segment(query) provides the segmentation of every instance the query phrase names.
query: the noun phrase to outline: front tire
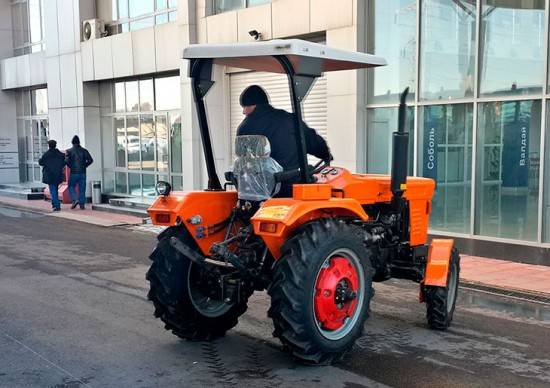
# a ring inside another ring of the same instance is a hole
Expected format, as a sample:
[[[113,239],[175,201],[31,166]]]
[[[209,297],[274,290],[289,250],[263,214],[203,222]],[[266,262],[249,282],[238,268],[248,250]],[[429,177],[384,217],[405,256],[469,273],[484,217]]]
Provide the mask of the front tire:
[[[361,229],[336,220],[320,220],[306,225],[283,246],[281,257],[274,266],[273,281],[268,290],[271,300],[271,307],[268,314],[273,320],[275,329],[274,333],[296,358],[308,363],[320,363],[327,364],[339,359],[351,348],[358,337],[362,334],[364,323],[368,316],[373,272],[370,261],[371,251],[364,246]]]
[[[189,259],[174,249],[170,243],[170,238],[175,237],[191,248],[199,252],[195,242],[184,227],[169,227],[158,236],[158,245],[149,257],[153,262],[146,275],[146,279],[150,282],[150,290],[147,298],[153,302],[155,309],[155,317],[160,318],[165,324],[165,328],[181,338],[191,340],[211,340],[225,335],[226,331],[234,327],[238,321],[238,317],[246,311],[247,307],[246,299],[237,303],[229,304],[211,298],[202,291],[199,286],[200,282],[199,278],[201,269]]]
[[[452,250],[447,279],[447,284],[445,287],[427,286],[425,292],[427,312],[427,320],[430,328],[436,330],[446,330],[451,324],[455,308],[458,291],[460,270],[460,257],[457,250],[454,247]]]

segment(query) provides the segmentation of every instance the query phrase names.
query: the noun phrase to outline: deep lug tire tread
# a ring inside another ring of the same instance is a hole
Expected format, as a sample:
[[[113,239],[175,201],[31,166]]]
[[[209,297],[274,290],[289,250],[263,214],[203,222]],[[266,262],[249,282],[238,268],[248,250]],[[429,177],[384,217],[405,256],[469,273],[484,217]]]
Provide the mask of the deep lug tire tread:
[[[234,305],[228,312],[217,318],[212,318],[204,316],[197,311],[190,299],[187,286],[187,275],[191,261],[179,253],[170,245],[169,241],[172,236],[179,238],[183,243],[198,251],[197,245],[184,227],[171,227],[164,230],[158,237],[158,244],[150,256],[152,264],[146,275],[146,279],[150,282],[150,289],[148,293],[148,299],[153,302],[155,309],[154,315],[165,323],[165,329],[171,331],[177,336],[184,339],[196,341],[212,340],[222,336],[238,323],[238,318],[247,310],[247,302],[242,302]]]
[[[459,278],[460,274],[460,257],[457,250],[454,247],[451,254],[450,270],[452,265],[456,267],[457,275],[457,289],[455,293],[455,297],[451,311],[448,313],[447,304],[447,297],[449,289],[450,269],[449,273],[446,287],[427,286],[425,295],[427,312],[426,314],[428,325],[431,329],[438,330],[446,330],[451,324],[453,315],[455,308],[458,291]]]
[[[271,306],[268,312],[274,323],[274,336],[279,338],[285,349],[289,351],[302,362],[316,364],[328,364],[340,360],[362,334],[364,323],[368,316],[373,272],[370,261],[371,250],[363,244],[363,234],[360,228],[345,223],[338,220],[326,219],[309,223],[283,245],[281,252],[281,257],[274,265],[273,280],[267,292],[271,297]],[[350,333],[340,340],[330,341],[321,336],[315,324],[310,291],[315,285],[317,271],[325,258],[323,254],[334,248],[351,248],[361,260],[365,278],[365,295],[363,303],[361,315]]]

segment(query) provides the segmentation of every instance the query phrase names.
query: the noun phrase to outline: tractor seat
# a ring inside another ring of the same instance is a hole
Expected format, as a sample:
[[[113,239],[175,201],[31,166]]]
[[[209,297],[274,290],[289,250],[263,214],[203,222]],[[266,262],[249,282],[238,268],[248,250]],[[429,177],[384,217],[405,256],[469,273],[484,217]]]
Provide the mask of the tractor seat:
[[[238,199],[249,201],[263,201],[272,197],[277,194],[280,188],[280,184],[275,181],[274,174],[284,170],[274,159],[270,157],[270,144],[267,137],[259,135],[248,135],[246,136],[237,136],[235,143],[235,152],[237,157],[234,162],[233,174],[237,181],[238,195]]]

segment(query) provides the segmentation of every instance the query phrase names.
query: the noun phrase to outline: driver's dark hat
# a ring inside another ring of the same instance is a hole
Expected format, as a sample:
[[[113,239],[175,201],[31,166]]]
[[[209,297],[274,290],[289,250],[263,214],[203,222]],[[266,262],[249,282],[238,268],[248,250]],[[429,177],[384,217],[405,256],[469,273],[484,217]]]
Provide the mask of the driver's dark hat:
[[[257,85],[251,85],[242,92],[240,96],[240,106],[247,106],[265,104],[269,103],[267,94],[264,89]]]

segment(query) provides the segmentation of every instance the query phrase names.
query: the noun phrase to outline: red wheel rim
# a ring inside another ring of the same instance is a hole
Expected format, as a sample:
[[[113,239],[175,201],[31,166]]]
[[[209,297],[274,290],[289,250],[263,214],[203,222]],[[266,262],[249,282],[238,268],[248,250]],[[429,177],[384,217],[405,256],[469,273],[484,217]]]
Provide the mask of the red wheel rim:
[[[359,277],[356,268],[349,259],[341,256],[334,256],[327,261],[320,271],[315,285],[314,306],[315,315],[319,326],[325,330],[337,330],[343,327],[347,319],[353,316],[357,307],[357,296],[360,285]]]

